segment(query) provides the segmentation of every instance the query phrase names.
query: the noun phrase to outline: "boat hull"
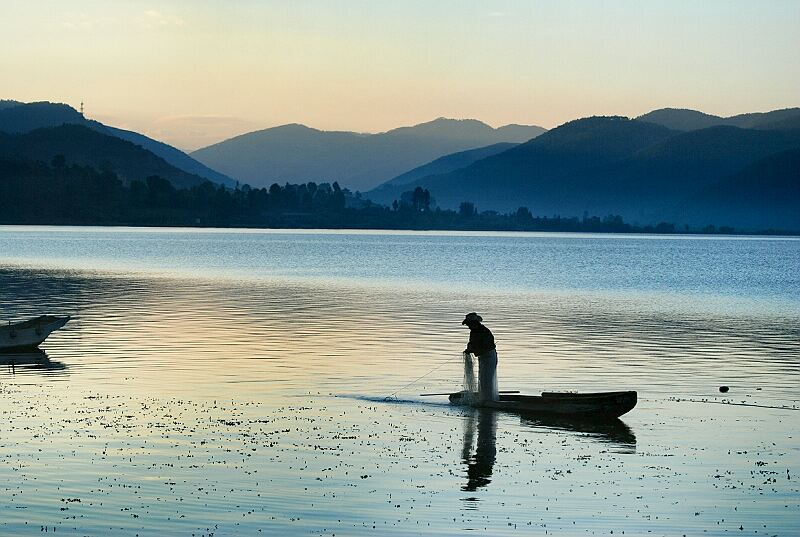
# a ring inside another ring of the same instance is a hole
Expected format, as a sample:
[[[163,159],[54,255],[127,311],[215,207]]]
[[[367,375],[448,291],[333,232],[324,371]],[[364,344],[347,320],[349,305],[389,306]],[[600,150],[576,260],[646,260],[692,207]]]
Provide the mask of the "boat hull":
[[[611,419],[618,418],[631,410],[636,406],[638,398],[637,392],[633,391],[589,393],[582,394],[546,392],[539,396],[508,394],[500,394],[500,401],[488,401],[475,405],[479,407],[520,413],[595,419]],[[465,392],[457,392],[449,396],[451,403],[461,404],[465,400],[464,396]]]
[[[14,352],[28,350],[37,348],[52,332],[64,326],[70,319],[70,317],[59,317],[48,315],[44,315],[20,322],[0,326],[0,352]]]

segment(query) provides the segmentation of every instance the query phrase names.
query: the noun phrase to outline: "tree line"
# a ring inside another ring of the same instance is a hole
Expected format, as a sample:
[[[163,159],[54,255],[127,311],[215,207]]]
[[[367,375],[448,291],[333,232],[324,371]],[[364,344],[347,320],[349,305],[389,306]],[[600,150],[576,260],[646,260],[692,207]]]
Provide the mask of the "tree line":
[[[642,226],[626,223],[619,215],[571,217],[553,216],[534,216],[526,206],[509,213],[482,211],[471,201],[463,201],[458,210],[438,209],[428,190],[418,187],[405,193],[388,207],[373,203],[335,183],[272,184],[269,188],[254,188],[246,185],[229,188],[208,182],[187,188],[176,188],[167,180],[154,175],[141,180],[124,181],[113,172],[75,164],[68,165],[63,157],[57,156],[49,163],[10,158],[0,158],[0,223],[11,224],[124,225],[309,228],[482,230],[673,233],[679,231],[672,223]],[[731,233],[733,228],[706,228],[705,232]]]

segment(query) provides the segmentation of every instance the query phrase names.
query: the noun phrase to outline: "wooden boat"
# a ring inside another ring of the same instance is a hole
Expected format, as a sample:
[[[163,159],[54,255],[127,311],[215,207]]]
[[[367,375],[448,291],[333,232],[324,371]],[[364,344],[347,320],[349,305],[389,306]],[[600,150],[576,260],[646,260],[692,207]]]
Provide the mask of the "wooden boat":
[[[500,400],[483,402],[475,405],[481,408],[487,408],[529,414],[536,414],[591,419],[614,419],[628,412],[635,407],[637,400],[637,391],[622,391],[621,392],[579,393],[542,392],[541,396],[510,394],[500,394]],[[450,393],[449,398],[453,404],[462,404],[468,400],[476,400],[477,398],[465,398],[466,392]]]
[[[0,325],[0,352],[34,349],[40,344],[54,331],[62,327],[70,320],[70,316],[62,317],[47,315],[44,315],[24,321],[15,323],[10,322],[6,325]]]

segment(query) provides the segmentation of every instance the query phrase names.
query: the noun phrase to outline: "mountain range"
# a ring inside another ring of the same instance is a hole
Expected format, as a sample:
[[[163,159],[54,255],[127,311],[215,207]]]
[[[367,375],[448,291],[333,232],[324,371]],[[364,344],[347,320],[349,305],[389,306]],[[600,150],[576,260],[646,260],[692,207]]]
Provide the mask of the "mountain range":
[[[459,120],[440,118],[429,122],[376,134],[368,134],[340,131],[323,131],[297,124],[290,124],[241,135],[193,152],[191,156],[209,166],[241,181],[257,187],[268,186],[273,183],[322,182],[338,182],[343,186],[355,191],[368,190],[411,169],[448,154],[504,142],[513,143],[525,142],[543,133],[545,129],[535,126],[511,125],[495,128],[476,120]]]
[[[273,183],[339,182],[348,189],[366,187],[363,198],[388,206],[416,187],[429,190],[434,206],[457,209],[464,200],[475,204],[479,211],[514,211],[523,206],[539,216],[621,215],[628,222],[643,224],[670,222],[698,227],[713,224],[752,230],[778,229],[800,231],[800,108],[794,108],[722,118],[691,110],[664,108],[633,119],[621,117],[592,117],[571,121],[549,131],[536,127],[512,125],[495,129],[479,121],[439,119],[378,134],[326,132],[295,124],[249,133],[189,154],[137,133],[116,128],[86,119],[72,107],[61,104],[0,101],[0,157],[8,162],[42,162],[49,166],[59,154],[64,157],[59,165],[80,165],[113,172],[125,182],[157,175],[182,188],[209,180],[232,187],[234,179],[214,169],[212,159],[219,158],[237,170],[222,169],[241,180],[252,173],[254,187],[265,187]],[[7,186],[23,179],[3,176]]]
[[[675,130],[662,124],[688,126],[685,111],[663,111],[637,119],[618,117],[592,117],[569,122],[530,141],[473,162],[459,169],[428,175],[404,184],[388,182],[364,195],[378,203],[388,203],[418,186],[428,190],[441,208],[458,208],[462,201],[474,202],[480,210],[512,211],[523,205],[538,215],[618,214],[633,222],[671,221],[697,226],[716,222],[751,229],[800,229],[800,187],[790,151],[800,148],[800,130],[783,127],[800,118],[800,109],[766,114],[751,114],[736,117],[749,121],[750,128],[721,125],[691,130]],[[753,207],[747,211],[737,211],[748,204]],[[777,124],[781,128],[766,128]]]
[[[185,188],[204,183],[207,179],[186,172],[169,164],[162,158],[136,144],[82,125],[74,124],[65,124],[57,127],[39,128],[23,134],[11,134],[0,132],[0,157],[50,163],[57,157],[64,157],[64,164],[69,165],[89,166],[98,170],[114,172],[122,181],[144,180],[150,176],[156,175],[168,180],[175,186]]]
[[[503,142],[479,148],[462,151],[443,156],[421,166],[415,168],[399,175],[384,183],[380,188],[391,189],[396,186],[409,184],[416,180],[431,175],[447,173],[467,166],[481,159],[500,153],[519,144],[514,143]]]
[[[734,222],[743,229],[764,229],[768,227],[785,230],[800,230],[800,149],[792,149],[770,155],[747,166],[738,172],[722,180],[706,186],[687,200],[676,213],[676,218],[683,221],[700,221],[709,214],[713,214],[718,222]],[[766,227],[765,220],[770,224]]]
[[[11,134],[26,134],[37,129],[67,125],[77,125],[104,135],[129,142],[163,160],[166,166],[148,166],[148,169],[158,169],[163,177],[170,179],[177,185],[195,184],[207,180],[228,186],[235,186],[234,180],[202,164],[177,148],[135,132],[108,126],[93,120],[88,120],[78,111],[66,104],[46,102],[24,103],[11,100],[2,100],[0,104],[0,132]],[[71,157],[70,152],[80,146],[73,143],[70,150],[61,144],[66,141],[57,130],[52,135],[49,147],[42,146],[43,140],[39,138],[39,149],[50,153],[41,156],[47,162],[56,154],[63,154],[69,163],[90,164],[101,168],[101,162],[92,159],[103,157],[84,150],[79,159]],[[110,147],[123,147],[112,142],[101,142],[99,138],[85,133],[79,135],[94,144],[106,144]],[[124,165],[122,160],[117,160],[127,171],[135,170],[135,164]],[[140,159],[149,160],[149,158],[140,155]],[[71,130],[74,135],[81,130]]]
[[[686,131],[695,130],[717,126],[731,126],[748,129],[779,130],[800,129],[800,108],[790,108],[761,113],[750,113],[731,116],[726,118],[688,109],[664,108],[652,111],[637,118],[639,120],[658,124],[674,130]]]

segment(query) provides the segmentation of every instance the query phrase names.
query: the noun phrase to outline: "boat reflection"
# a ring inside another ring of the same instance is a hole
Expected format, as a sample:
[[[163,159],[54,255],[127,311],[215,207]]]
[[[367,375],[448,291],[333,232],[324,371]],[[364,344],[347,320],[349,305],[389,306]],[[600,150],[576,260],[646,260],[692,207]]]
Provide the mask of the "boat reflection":
[[[611,444],[619,453],[636,453],[636,436],[628,426],[618,418],[611,420],[593,420],[569,419],[562,417],[550,417],[539,415],[520,414],[520,421],[523,426],[534,428],[580,433],[585,437],[590,438],[599,442]]]
[[[20,373],[61,374],[68,368],[64,363],[50,359],[46,352],[40,349],[36,349],[26,352],[0,353],[0,366],[5,366],[7,372],[13,375]]]
[[[468,413],[464,422],[462,461],[467,467],[467,483],[461,487],[462,491],[473,492],[490,484],[496,457],[496,435],[498,411],[490,409],[475,409]],[[619,419],[599,421],[572,420],[561,417],[550,418],[539,415],[528,415],[522,414],[519,419],[522,426],[531,428],[550,430],[556,432],[581,433],[581,437],[612,445],[618,453],[636,453],[636,436],[630,428]]]

